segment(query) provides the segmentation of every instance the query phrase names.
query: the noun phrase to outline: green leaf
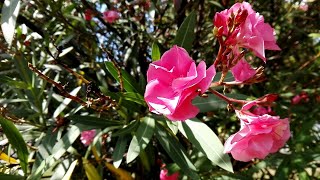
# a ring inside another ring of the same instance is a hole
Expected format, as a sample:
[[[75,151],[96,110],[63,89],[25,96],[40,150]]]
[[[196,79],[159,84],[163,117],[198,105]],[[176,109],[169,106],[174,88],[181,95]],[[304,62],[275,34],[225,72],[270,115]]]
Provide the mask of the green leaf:
[[[134,102],[141,105],[146,106],[146,103],[143,96],[138,93],[129,92],[125,92],[124,94],[123,92],[123,98],[126,100]]]
[[[131,133],[135,131],[138,127],[140,123],[140,121],[133,120],[132,122],[131,122],[127,125],[126,125],[121,129],[112,134],[113,137],[119,136]]]
[[[118,125],[122,125],[123,123],[119,121],[105,119],[92,116],[88,116],[72,115],[73,116],[68,116],[67,118],[77,123],[84,125],[90,126],[91,129],[95,127],[97,128],[101,128],[111,126]]]
[[[150,117],[145,117],[141,119],[142,123],[141,121],[140,125],[132,139],[129,146],[127,156],[127,163],[129,163],[133,161],[139,154],[141,150],[145,149],[145,148],[148,144],[150,140],[153,135],[155,126],[155,119],[154,119]]]
[[[20,161],[20,164],[25,174],[27,173],[28,163],[28,155],[29,153],[25,142],[20,133],[13,123],[10,121],[0,116],[0,122],[2,129],[4,133],[8,139],[10,144],[16,149],[18,157]]]
[[[200,178],[196,172],[196,168],[192,163],[188,157],[186,152],[182,145],[179,142],[176,136],[174,136],[171,132],[171,130],[167,129],[160,124],[158,122],[156,125],[156,129],[155,133],[156,137],[164,149],[174,162],[180,167],[182,171],[192,179],[200,179]]]
[[[223,109],[227,107],[227,105],[226,101],[223,100],[212,94],[208,94],[208,97],[203,97],[197,96],[192,102],[193,105],[197,106],[200,110],[200,112],[207,112],[220,109]],[[232,98],[237,98],[235,99],[243,100],[248,98],[248,96],[241,94],[225,94],[225,96]]]
[[[67,132],[54,146],[52,149],[52,153],[54,158],[57,159],[59,159],[67,150],[79,136],[80,134],[80,130],[77,126],[71,125],[70,129]]]
[[[23,180],[26,179],[22,176],[8,174],[0,173],[0,179],[3,180]]]
[[[140,90],[138,85],[136,81],[131,77],[132,76],[125,71],[126,70],[121,69],[121,75],[123,82],[124,89],[128,92],[136,92],[142,94],[142,90]],[[105,64],[107,69],[114,78],[120,83],[119,79],[119,75],[117,69],[115,67],[112,62],[109,62],[105,61]]]
[[[194,11],[189,14],[189,15],[183,22],[180,27],[174,40],[174,44],[175,44],[186,49],[189,52],[191,50],[193,41],[194,41],[195,37],[195,33],[194,31],[196,23],[196,14]]]
[[[152,61],[160,60],[159,59],[161,58],[161,54],[158,46],[156,42],[155,41],[152,45],[152,55],[151,53]]]
[[[229,156],[222,151],[224,151],[224,147],[220,140],[212,130],[204,123],[196,119],[190,119],[179,123],[178,127],[180,131],[196,148],[207,156],[209,160],[210,160],[215,164],[224,169],[230,172],[233,172],[232,164],[231,164]]]
[[[21,81],[15,80],[7,76],[1,75],[0,76],[0,81],[1,83],[5,83],[10,86],[12,86],[19,89],[29,89],[30,87],[25,82]]]
[[[98,180],[102,179],[99,174],[97,170],[87,159],[83,158],[82,157],[83,166],[85,170],[85,172],[87,176],[88,180]]]
[[[216,96],[212,94],[208,94],[208,97],[199,97],[199,96],[195,98],[192,102],[193,105],[197,106],[200,110],[200,112],[206,112],[215,110],[225,108],[227,107],[227,103],[221,99]]]
[[[55,118],[59,116],[62,111],[63,113],[63,111],[69,104],[70,102],[71,104],[72,99],[68,98],[65,98],[61,104],[57,107],[53,114],[53,118]],[[70,95],[76,96],[80,90],[81,88],[82,87],[78,87],[76,88],[70,92]]]
[[[128,140],[129,139],[125,136],[120,136],[117,141],[117,143],[115,147],[114,152],[112,156],[113,161],[113,165],[117,168],[119,167],[122,161],[124,153],[125,153],[126,148]]]
[[[14,36],[15,30],[16,20],[18,16],[20,8],[20,0],[5,0],[2,8],[1,19],[1,26],[4,37],[7,43],[8,43],[10,47]]]
[[[166,121],[167,126],[170,128],[174,135],[175,134],[176,135],[178,131],[178,122],[174,121]]]

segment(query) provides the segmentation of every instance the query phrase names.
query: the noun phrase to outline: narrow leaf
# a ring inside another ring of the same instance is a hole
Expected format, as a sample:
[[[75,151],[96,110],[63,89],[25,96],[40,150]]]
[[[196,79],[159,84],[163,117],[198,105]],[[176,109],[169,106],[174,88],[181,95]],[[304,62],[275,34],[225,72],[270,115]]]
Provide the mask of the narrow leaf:
[[[78,160],[74,160],[76,161],[73,161],[69,167],[69,168],[66,173],[62,179],[63,180],[70,180],[71,178],[71,176],[77,164]]]
[[[157,123],[156,128],[155,134],[160,143],[164,149],[174,162],[180,167],[182,171],[192,179],[200,179],[198,175],[195,171],[196,171],[196,168],[192,163],[188,157],[183,147],[179,142],[177,139],[177,137],[172,134],[169,129],[164,128],[162,125]]]
[[[208,97],[199,97],[199,96],[195,98],[192,102],[193,105],[197,106],[200,110],[200,112],[206,112],[215,110],[220,109],[226,108],[227,107],[227,103],[221,99],[216,96],[212,94],[208,94]]]
[[[26,179],[22,176],[8,174],[0,173],[0,179],[3,180],[23,180]]]
[[[119,125],[123,125],[123,123],[122,122],[108,119],[100,118],[92,116],[87,116],[75,115],[71,115],[73,116],[68,116],[67,118],[79,124],[90,126],[91,129],[95,127],[97,128],[101,128],[110,126]]]
[[[59,116],[59,115],[67,106],[72,100],[73,99],[65,98],[61,104],[57,107],[53,115],[53,118],[55,118]],[[80,91],[81,87],[80,86],[76,88],[70,92],[70,95],[76,96],[79,91]]]
[[[126,72],[125,70],[121,69],[121,77],[123,81],[123,83],[124,89],[128,92],[133,92],[142,93],[142,90],[140,90],[138,85],[135,81],[131,76],[131,75]],[[114,65],[110,62],[105,61],[105,64],[107,69],[114,78],[120,83],[119,79],[119,75],[117,70]]]
[[[174,44],[175,44],[186,49],[189,52],[191,50],[193,41],[194,41],[195,37],[195,33],[194,31],[196,23],[196,14],[195,12],[191,12],[188,17],[184,20],[180,27],[174,40]]]
[[[130,143],[127,155],[127,163],[129,163],[133,161],[139,154],[141,150],[145,149],[145,148],[148,144],[150,140],[153,135],[155,126],[155,119],[149,117],[145,117],[141,119],[142,121],[140,124],[139,128],[137,129],[136,133],[133,137]]]
[[[180,131],[196,148],[207,156],[210,161],[222,168],[230,172],[233,172],[232,163],[231,165],[230,159],[228,155],[223,153],[224,149],[224,147],[220,140],[216,135],[207,125],[200,121],[196,119],[190,119],[192,120],[187,120],[179,123],[178,127]]]
[[[117,143],[115,147],[114,152],[112,156],[113,161],[113,165],[117,168],[119,167],[122,161],[124,153],[125,153],[126,148],[128,140],[129,139],[125,136],[120,136],[118,139]]]
[[[2,152],[0,152],[0,159],[7,162],[7,163],[12,164],[18,164],[17,160],[13,158],[8,156],[6,153]]]
[[[138,127],[140,123],[140,121],[132,120],[134,121],[130,122],[130,124],[126,125],[121,129],[112,134],[113,138],[114,137],[127,134],[134,132]]]
[[[7,43],[8,43],[10,47],[14,36],[15,30],[16,20],[18,16],[20,8],[20,0],[5,0],[2,8],[1,26],[4,37]]]
[[[0,116],[0,122],[2,129],[4,133],[7,137],[9,141],[10,144],[16,149],[18,157],[20,161],[20,164],[25,174],[26,172],[27,174],[28,162],[28,155],[29,153],[25,142],[20,133],[13,123],[11,121],[7,120]]]
[[[156,42],[155,41],[152,45],[152,55],[151,53],[152,61],[154,61],[159,60],[161,57],[160,51],[158,46]]]
[[[85,172],[87,176],[88,180],[98,180],[102,179],[99,174],[95,167],[86,159],[84,158],[82,158],[83,166],[85,170]]]
[[[80,134],[80,130],[77,126],[71,125],[71,127],[68,131],[54,146],[52,150],[52,153],[55,159],[59,159],[62,156],[78,137]]]
[[[123,96],[125,100],[131,101],[141,105],[146,106],[146,103],[143,96],[138,93],[129,92],[125,92],[124,94],[123,92]]]
[[[129,172],[125,170],[120,168],[116,168],[111,164],[107,162],[105,164],[106,166],[112,173],[113,174],[116,176],[116,179],[121,180],[133,180],[133,178],[132,178],[130,173]]]

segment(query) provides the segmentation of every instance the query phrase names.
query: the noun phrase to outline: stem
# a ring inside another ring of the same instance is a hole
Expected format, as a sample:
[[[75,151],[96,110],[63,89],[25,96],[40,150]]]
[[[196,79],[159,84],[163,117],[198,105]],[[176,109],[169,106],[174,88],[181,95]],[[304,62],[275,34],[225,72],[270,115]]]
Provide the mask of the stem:
[[[218,63],[221,61],[222,57],[221,57],[224,51],[224,49],[223,51],[224,47],[223,49],[224,45],[221,35],[219,38],[218,36],[219,45],[220,45],[219,49],[218,54],[214,62],[214,66],[217,67]]]
[[[227,102],[227,103],[232,105],[232,103],[236,103],[245,104],[251,101],[244,100],[240,100],[232,98],[230,98],[222,94],[217,91],[210,88],[209,89],[210,92],[218,97],[223,100]]]

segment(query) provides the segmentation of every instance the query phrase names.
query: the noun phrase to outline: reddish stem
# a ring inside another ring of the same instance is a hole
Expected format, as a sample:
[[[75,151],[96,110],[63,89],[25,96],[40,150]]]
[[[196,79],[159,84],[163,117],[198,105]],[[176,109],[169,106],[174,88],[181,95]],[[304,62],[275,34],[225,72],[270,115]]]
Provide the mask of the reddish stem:
[[[225,101],[229,104],[236,103],[245,104],[251,101],[244,100],[240,100],[232,98],[230,98],[222,94],[217,91],[210,88],[209,87],[209,91],[213,94],[217,96],[221,99]]]

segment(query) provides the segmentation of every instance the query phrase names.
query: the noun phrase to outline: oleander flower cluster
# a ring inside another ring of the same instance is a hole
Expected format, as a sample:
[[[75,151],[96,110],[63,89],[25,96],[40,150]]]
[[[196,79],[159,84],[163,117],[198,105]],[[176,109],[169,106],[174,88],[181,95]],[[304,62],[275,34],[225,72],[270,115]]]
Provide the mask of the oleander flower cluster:
[[[199,113],[199,109],[191,103],[195,97],[204,95],[212,84],[224,85],[224,78],[227,72],[230,70],[234,77],[236,85],[257,83],[261,81],[261,76],[262,72],[260,68],[254,69],[247,60],[246,54],[249,53],[266,62],[265,50],[280,50],[279,46],[276,44],[275,31],[269,24],[264,22],[263,16],[253,10],[249,3],[244,2],[242,3],[237,3],[230,8],[216,14],[213,19],[215,35],[220,45],[220,49],[215,60],[213,65],[207,66],[204,61],[200,61],[198,65],[189,55],[187,51],[183,48],[175,45],[163,54],[160,60],[150,63],[147,73],[147,84],[144,97],[150,111],[157,114],[162,115],[172,121],[184,121],[194,117]],[[289,119],[282,119],[273,112],[270,105],[275,100],[272,95],[266,95],[265,98],[242,102],[229,99],[227,101],[229,105],[233,103],[238,105],[233,107],[240,122],[241,127],[239,131],[229,137],[225,144],[225,153],[231,153],[234,159],[241,161],[249,161],[255,158],[264,159],[268,154],[276,152],[283,147],[290,137]],[[217,82],[212,82],[216,74],[216,70],[222,73],[221,79]],[[210,88],[210,92],[215,91]],[[221,98],[221,96],[213,93]],[[227,99],[227,97],[221,99]]]

